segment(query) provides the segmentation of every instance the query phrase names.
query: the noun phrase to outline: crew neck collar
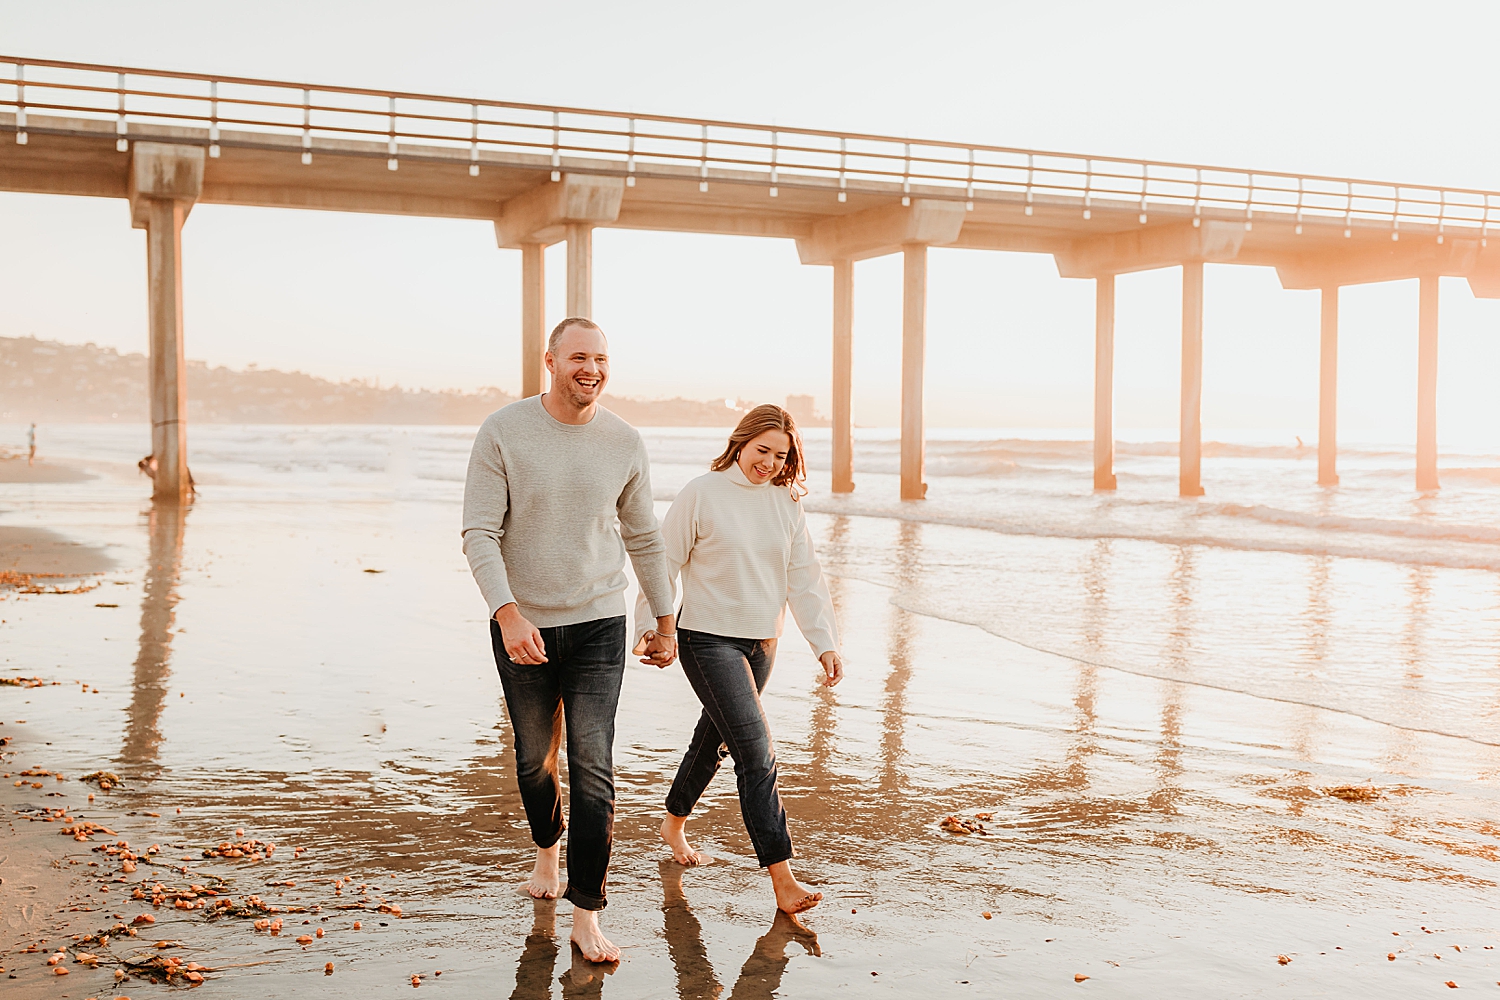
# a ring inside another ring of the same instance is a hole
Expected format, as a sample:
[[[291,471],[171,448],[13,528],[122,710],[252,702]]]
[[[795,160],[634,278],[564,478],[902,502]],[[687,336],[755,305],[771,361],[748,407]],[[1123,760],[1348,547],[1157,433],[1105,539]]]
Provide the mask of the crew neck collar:
[[[583,432],[593,425],[598,419],[600,409],[596,403],[594,414],[587,423],[577,424],[560,421],[548,411],[543,401],[543,395],[539,394],[535,398],[537,407],[551,423],[555,427],[571,432]]]

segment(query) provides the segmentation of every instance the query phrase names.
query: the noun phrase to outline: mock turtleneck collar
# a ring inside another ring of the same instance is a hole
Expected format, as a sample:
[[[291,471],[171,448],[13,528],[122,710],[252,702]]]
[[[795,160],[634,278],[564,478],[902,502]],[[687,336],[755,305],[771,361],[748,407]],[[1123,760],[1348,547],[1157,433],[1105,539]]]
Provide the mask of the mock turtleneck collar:
[[[742,486],[754,489],[763,489],[771,485],[771,480],[758,484],[752,483],[736,461],[731,463],[728,469],[724,470],[724,474],[733,482]]]

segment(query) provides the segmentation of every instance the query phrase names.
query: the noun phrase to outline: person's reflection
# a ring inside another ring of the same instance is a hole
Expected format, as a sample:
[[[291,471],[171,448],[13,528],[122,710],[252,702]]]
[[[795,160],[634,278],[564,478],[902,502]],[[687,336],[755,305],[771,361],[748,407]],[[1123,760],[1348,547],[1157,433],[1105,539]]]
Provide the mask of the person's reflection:
[[[559,979],[562,989],[563,1000],[593,1000],[602,996],[604,976],[613,974],[618,967],[618,962],[608,963],[596,963],[587,959],[576,945],[570,944],[571,956],[571,967]]]
[[[534,920],[532,929],[528,936],[517,968],[515,989],[511,995],[511,1000],[544,1000],[551,997],[551,983],[558,951],[555,928],[556,912],[556,900],[534,899]]]
[[[660,867],[664,891],[663,914],[669,952],[676,972],[679,1000],[716,1000],[723,991],[710,962],[702,938],[702,929],[685,896],[681,880],[684,867],[664,860]],[[795,941],[810,955],[821,956],[816,935],[796,918],[778,909],[771,926],[757,941],[729,995],[731,1000],[771,1000],[780,988],[789,960],[786,954],[787,946]]]
[[[674,861],[664,860],[659,864],[664,893],[662,908],[669,954],[677,975],[677,992],[680,1000],[716,1000],[724,991],[709,961],[702,937],[702,929],[684,894],[681,880],[684,867]]]
[[[149,533],[149,559],[142,603],[139,649],[134,666],[133,687],[120,763],[133,769],[154,768],[161,740],[160,718],[168,692],[171,646],[178,594],[187,503],[154,501],[147,517]]]

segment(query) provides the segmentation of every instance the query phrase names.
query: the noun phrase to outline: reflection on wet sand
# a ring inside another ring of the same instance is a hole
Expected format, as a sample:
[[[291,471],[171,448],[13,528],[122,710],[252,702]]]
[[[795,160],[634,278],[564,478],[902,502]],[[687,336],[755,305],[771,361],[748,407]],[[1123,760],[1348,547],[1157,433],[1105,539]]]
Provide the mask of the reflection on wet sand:
[[[888,659],[890,667],[880,704],[881,734],[880,763],[878,787],[881,795],[898,795],[906,785],[903,767],[905,755],[906,694],[912,675],[913,650],[920,625],[918,616],[892,604],[888,626]],[[916,586],[920,564],[921,523],[902,521],[898,527],[894,557],[895,576],[902,590]]]
[[[1182,700],[1186,685],[1168,681],[1161,685],[1163,698],[1159,740],[1154,757],[1156,787],[1146,799],[1151,809],[1170,815],[1176,813],[1182,790],[1180,786],[1183,769],[1181,762],[1183,719]],[[1193,661],[1193,628],[1195,576],[1195,550],[1182,546],[1177,551],[1177,565],[1172,577],[1172,627],[1169,634],[1167,657],[1169,663],[1187,676],[1191,676]]]
[[[552,995],[551,983],[559,950],[556,929],[556,900],[533,899],[534,915],[533,926],[525,941],[524,948],[517,966],[515,987],[510,1000],[548,1000]]]
[[[1074,704],[1076,711],[1076,731],[1066,750],[1066,780],[1068,787],[1082,790],[1088,786],[1088,761],[1100,749],[1096,734],[1098,668],[1096,664],[1105,656],[1104,638],[1108,614],[1107,585],[1112,544],[1107,538],[1094,541],[1084,564],[1083,579],[1086,595],[1083,628],[1085,656],[1078,668],[1074,694]]]
[[[682,884],[683,866],[664,860],[660,866],[663,889],[663,914],[665,935],[676,976],[678,997],[682,1000],[715,1000],[723,994],[723,988],[710,961],[702,937],[702,928],[685,895]],[[789,960],[786,954],[787,946],[794,942],[799,943],[808,955],[822,955],[816,936],[796,918],[777,909],[771,926],[757,941],[730,993],[730,1000],[770,1000],[780,988]]]
[[[127,724],[118,763],[139,773],[143,769],[155,770],[161,740],[160,717],[168,694],[171,648],[182,556],[183,538],[189,504],[155,501],[147,515],[149,538],[149,557],[142,602],[139,649],[134,665],[131,702],[127,710]]]

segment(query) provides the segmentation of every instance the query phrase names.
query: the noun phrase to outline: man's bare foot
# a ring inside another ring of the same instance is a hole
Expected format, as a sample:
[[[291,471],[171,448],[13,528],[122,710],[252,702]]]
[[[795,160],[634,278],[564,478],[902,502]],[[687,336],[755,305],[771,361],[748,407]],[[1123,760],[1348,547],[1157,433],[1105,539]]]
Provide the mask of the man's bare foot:
[[[597,911],[587,910],[575,907],[570,938],[585,958],[594,963],[617,962],[621,954],[620,949],[604,936],[599,927]]]
[[[785,861],[768,866],[779,910],[788,914],[802,913],[815,907],[823,898],[822,894],[799,882],[792,873],[789,862]]]
[[[712,859],[693,849],[686,839],[685,832],[686,817],[678,817],[669,813],[664,817],[661,827],[661,838],[671,848],[674,860],[679,864],[686,866],[699,866],[712,863]]]
[[[561,891],[559,868],[560,852],[560,844],[555,844],[548,848],[538,848],[536,861],[532,875],[520,889],[535,899],[556,899]]]

